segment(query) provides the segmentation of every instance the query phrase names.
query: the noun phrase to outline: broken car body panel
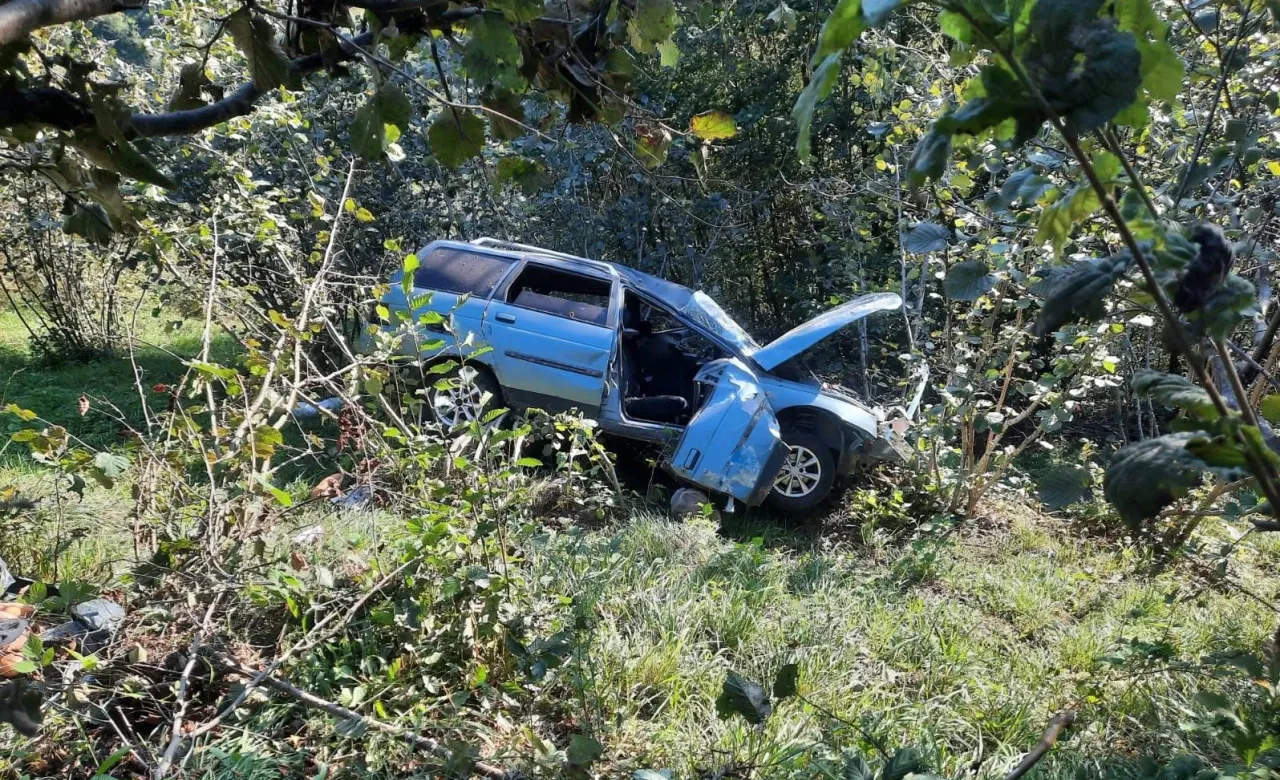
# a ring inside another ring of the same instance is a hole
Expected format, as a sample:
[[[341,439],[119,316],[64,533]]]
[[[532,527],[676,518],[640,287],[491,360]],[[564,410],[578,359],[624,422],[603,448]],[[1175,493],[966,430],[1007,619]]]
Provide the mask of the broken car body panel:
[[[769,372],[860,318],[901,306],[899,296],[889,293],[864,296],[809,321],[763,348],[706,294],[627,267],[491,239],[469,243],[436,241],[419,252],[420,264],[407,294],[397,273],[382,301],[389,309],[409,315],[398,329],[400,353],[426,361],[463,356],[492,370],[509,407],[563,411],[577,409],[599,421],[602,430],[621,437],[676,445],[668,467],[681,478],[754,506],[765,498],[788,450],[781,437],[780,420],[810,419],[821,427],[843,474],[862,458],[900,457],[900,431],[888,422],[884,410],[869,407],[846,392],[809,379],[787,378]],[[712,344],[717,355],[697,358],[693,389],[683,398],[634,390],[636,366],[624,335],[637,333],[623,326],[628,302],[652,307]],[[682,410],[672,419],[660,420],[630,412],[628,401],[670,399]]]
[[[762,502],[772,485],[773,477],[781,467],[787,453],[776,417],[756,377],[740,360],[731,358],[714,361],[704,366],[695,380],[708,386],[709,394],[702,407],[688,424],[678,444],[670,466],[675,475],[694,483],[752,505]]]

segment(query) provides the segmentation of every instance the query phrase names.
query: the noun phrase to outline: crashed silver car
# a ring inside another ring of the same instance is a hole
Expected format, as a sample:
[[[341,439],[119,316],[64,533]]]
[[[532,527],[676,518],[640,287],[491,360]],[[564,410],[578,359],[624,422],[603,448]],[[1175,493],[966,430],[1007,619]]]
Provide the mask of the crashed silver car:
[[[766,502],[783,511],[805,511],[824,501],[838,475],[850,472],[860,460],[903,458],[901,435],[918,405],[925,381],[924,372],[908,407],[889,410],[871,407],[845,390],[823,384],[799,367],[800,354],[867,315],[900,309],[900,296],[886,292],[859,297],[799,326],[765,346],[759,345],[706,294],[617,264],[587,259],[526,245],[485,238],[469,243],[437,241],[420,250],[411,281],[398,271],[382,303],[410,325],[399,341],[399,351],[424,364],[465,357],[459,380],[446,389],[427,388],[427,406],[442,425],[452,427],[479,418],[491,407],[579,410],[611,435],[664,445],[665,464],[679,479],[750,506]]]

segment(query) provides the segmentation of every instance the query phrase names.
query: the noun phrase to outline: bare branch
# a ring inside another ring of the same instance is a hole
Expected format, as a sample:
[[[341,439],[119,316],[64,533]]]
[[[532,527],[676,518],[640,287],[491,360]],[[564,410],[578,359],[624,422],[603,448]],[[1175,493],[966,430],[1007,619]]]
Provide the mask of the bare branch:
[[[146,0],[12,0],[0,5],[0,46],[16,42],[38,29],[79,20],[84,20],[145,6]]]
[[[1074,711],[1064,711],[1051,719],[1040,741],[1008,775],[1003,780],[1018,780],[1037,764],[1048,752],[1054,745],[1064,729],[1071,725],[1075,720],[1076,715]]]

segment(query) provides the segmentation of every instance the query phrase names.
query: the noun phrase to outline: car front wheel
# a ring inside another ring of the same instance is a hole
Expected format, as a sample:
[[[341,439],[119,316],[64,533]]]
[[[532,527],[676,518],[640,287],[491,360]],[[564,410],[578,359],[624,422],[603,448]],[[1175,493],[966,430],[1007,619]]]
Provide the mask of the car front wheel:
[[[475,421],[481,421],[491,410],[502,407],[501,389],[495,380],[484,370],[465,365],[446,373],[445,387],[428,386],[424,410],[448,432]]]
[[[801,512],[813,509],[825,500],[831,491],[835,476],[835,461],[830,449],[814,434],[802,431],[784,432],[783,439],[789,451],[782,467],[776,476],[767,501],[772,508],[786,512]]]

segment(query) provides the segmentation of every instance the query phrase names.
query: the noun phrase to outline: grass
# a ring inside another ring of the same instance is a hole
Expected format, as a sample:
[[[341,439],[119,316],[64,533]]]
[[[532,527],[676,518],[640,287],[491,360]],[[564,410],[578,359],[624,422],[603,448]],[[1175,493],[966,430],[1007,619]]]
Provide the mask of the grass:
[[[706,520],[678,524],[641,508],[625,523],[602,528],[549,531],[524,549],[530,581],[547,594],[572,594],[576,610],[594,616],[578,670],[559,690],[572,694],[554,706],[602,736],[611,778],[644,768],[671,769],[674,777],[696,777],[748,759],[763,777],[821,777],[812,752],[819,743],[874,752],[919,744],[942,776],[1000,776],[1038,739],[1048,719],[1063,709],[1079,710],[1079,724],[1036,771],[1041,778],[1075,778],[1077,769],[1092,768],[1120,776],[1134,774],[1140,758],[1193,751],[1226,761],[1224,748],[1181,730],[1182,713],[1197,693],[1223,685],[1210,668],[1131,675],[1107,662],[1137,642],[1161,644],[1182,663],[1233,650],[1258,651],[1274,629],[1274,611],[1250,595],[1234,590],[1193,589],[1180,569],[1154,571],[1143,552],[1116,542],[1087,537],[1063,520],[1043,516],[1016,504],[989,506],[985,518],[956,528],[922,529],[919,517],[898,530],[878,527],[865,491],[849,494],[837,513],[855,533],[854,541],[816,528],[797,531],[751,515],[720,526]],[[114,447],[119,421],[104,411],[111,399],[125,417],[139,414],[131,365],[123,359],[52,369],[35,365],[4,319],[0,347],[5,402],[33,409],[95,447]],[[124,492],[92,487],[67,513],[60,534],[83,534],[55,556],[64,574],[107,584],[118,572],[130,503]],[[313,772],[304,748],[238,727],[204,746],[196,763],[207,777],[270,777]],[[715,702],[728,669],[766,684],[784,663],[799,663],[803,700],[783,700],[761,730],[716,716]],[[368,555],[403,530],[403,519],[380,512],[326,518],[328,556]],[[566,738],[533,710],[480,713],[505,755],[528,755],[540,748],[530,733],[563,749]],[[1236,564],[1245,587],[1264,601],[1276,601],[1280,543],[1262,538],[1242,545]],[[198,335],[180,330],[138,356],[145,384],[172,379],[198,347]],[[7,452],[0,483],[31,485],[49,477]],[[81,392],[103,402],[82,419],[75,406]],[[1227,527],[1206,523],[1206,538],[1231,539]],[[341,741],[332,754],[360,754],[359,742]],[[309,714],[313,727],[331,734],[333,723]],[[312,521],[300,512],[282,535]],[[40,567],[39,553],[12,563]]]

